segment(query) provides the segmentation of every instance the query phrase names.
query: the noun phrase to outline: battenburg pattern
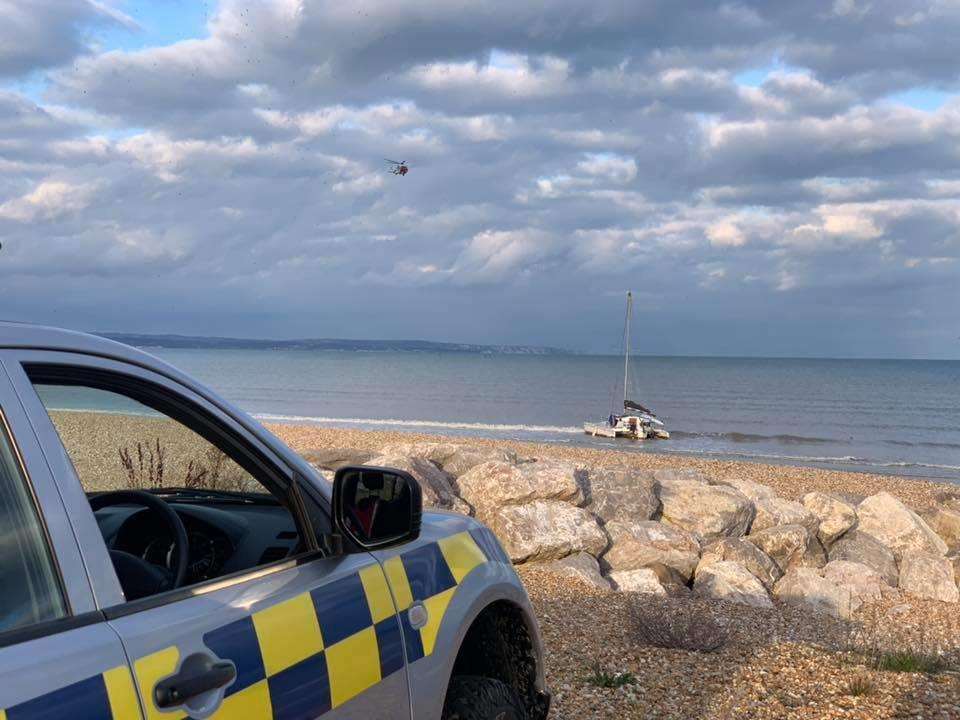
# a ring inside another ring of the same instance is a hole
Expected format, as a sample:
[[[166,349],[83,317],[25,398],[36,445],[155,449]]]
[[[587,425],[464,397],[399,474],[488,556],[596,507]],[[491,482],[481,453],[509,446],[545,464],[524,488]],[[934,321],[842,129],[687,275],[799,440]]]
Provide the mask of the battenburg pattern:
[[[217,656],[235,662],[238,677],[225,691],[223,703],[212,718],[289,720],[317,716],[338,707],[404,667],[404,659],[411,664],[433,653],[441,622],[458,586],[474,568],[487,562],[510,563],[490,530],[479,528],[412,549],[387,561],[384,566],[374,565],[205,633],[202,641]],[[119,667],[0,712],[0,720],[36,720],[57,717],[97,720],[126,720],[140,716],[137,699],[127,667]],[[181,720],[186,712],[160,712],[152,701],[156,683],[176,672],[181,659],[177,646],[171,646],[134,661],[134,674],[150,720]],[[422,603],[427,611],[427,623],[417,630],[410,625],[407,610],[415,603]]]

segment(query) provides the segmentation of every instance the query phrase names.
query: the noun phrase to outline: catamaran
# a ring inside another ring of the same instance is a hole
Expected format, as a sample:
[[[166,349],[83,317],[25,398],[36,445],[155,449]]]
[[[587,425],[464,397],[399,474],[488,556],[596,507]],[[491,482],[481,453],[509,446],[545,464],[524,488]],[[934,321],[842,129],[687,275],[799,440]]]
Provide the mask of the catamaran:
[[[611,412],[606,422],[584,423],[584,433],[594,436],[613,438],[624,438],[636,440],[651,439],[666,439],[670,437],[662,422],[653,411],[634,401],[629,399],[630,381],[630,339],[633,303],[632,292],[627,292],[627,307],[624,334],[624,352],[623,411],[619,413],[615,411]]]

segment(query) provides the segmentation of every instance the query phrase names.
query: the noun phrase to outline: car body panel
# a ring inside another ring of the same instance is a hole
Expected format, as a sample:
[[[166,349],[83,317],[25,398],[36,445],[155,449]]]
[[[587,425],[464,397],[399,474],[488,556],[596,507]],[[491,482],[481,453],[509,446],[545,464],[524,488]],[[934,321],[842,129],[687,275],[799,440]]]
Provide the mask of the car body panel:
[[[440,716],[453,666],[465,636],[476,617],[491,603],[506,600],[522,610],[539,659],[543,657],[539,632],[529,599],[509,559],[490,530],[474,519],[450,512],[425,511],[421,537],[414,543],[376,552],[383,565],[392,587],[404,630],[408,657],[413,718],[432,718]],[[419,604],[427,610],[427,624],[419,630],[411,628],[408,609]],[[545,690],[542,662],[538,662],[537,688]]]
[[[49,718],[88,718],[92,720],[132,720],[142,717],[140,705],[133,684],[126,656],[119,638],[106,622],[98,621],[93,624],[30,640],[0,649],[0,718],[7,720],[45,720]]]

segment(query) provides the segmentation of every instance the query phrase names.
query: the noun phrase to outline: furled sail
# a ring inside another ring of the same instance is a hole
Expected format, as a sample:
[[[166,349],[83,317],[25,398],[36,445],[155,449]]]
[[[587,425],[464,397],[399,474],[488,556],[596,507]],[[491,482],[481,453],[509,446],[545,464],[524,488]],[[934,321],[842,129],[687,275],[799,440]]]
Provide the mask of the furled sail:
[[[624,410],[633,410],[641,412],[655,417],[656,415],[653,411],[631,400],[625,399],[624,402]]]

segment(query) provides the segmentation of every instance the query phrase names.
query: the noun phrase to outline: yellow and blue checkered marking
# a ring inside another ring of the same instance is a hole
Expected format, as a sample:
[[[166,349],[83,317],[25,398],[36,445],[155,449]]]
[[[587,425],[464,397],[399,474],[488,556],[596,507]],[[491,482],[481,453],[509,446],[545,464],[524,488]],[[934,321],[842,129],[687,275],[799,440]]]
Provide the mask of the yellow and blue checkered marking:
[[[9,720],[51,720],[55,718],[82,718],[86,720],[126,720],[140,717],[140,710],[129,670],[126,666],[121,666],[71,684],[1,711],[0,717]]]
[[[459,533],[392,558],[384,563],[384,570],[394,594],[402,626],[407,662],[411,663],[432,654],[440,626],[448,606],[458,586],[473,569],[487,562],[499,562],[509,564],[509,560],[491,531],[483,526],[467,532]],[[416,602],[423,603],[427,611],[427,624],[418,630],[411,627],[407,611]]]
[[[243,717],[252,720],[298,720],[314,718],[340,706],[399,670],[433,652],[440,624],[458,586],[473,569],[487,562],[510,562],[490,530],[481,527],[415,548],[388,560],[383,567],[371,564],[357,572],[204,633],[203,643],[219,657],[235,662],[238,677],[225,691],[223,702],[212,720]],[[126,720],[140,716],[140,708],[129,668],[121,666],[0,711],[0,720],[48,720],[61,717],[88,720]],[[183,720],[185,712],[160,712],[152,702],[155,683],[175,673],[181,658],[176,645],[134,660],[135,679],[146,704],[147,720]],[[422,602],[427,610],[428,624],[416,630],[410,625],[407,611],[414,602]]]

